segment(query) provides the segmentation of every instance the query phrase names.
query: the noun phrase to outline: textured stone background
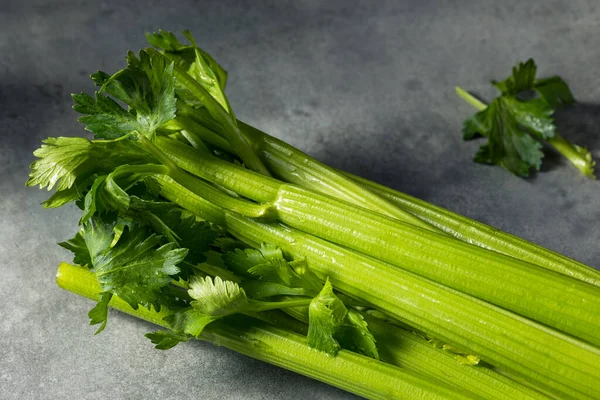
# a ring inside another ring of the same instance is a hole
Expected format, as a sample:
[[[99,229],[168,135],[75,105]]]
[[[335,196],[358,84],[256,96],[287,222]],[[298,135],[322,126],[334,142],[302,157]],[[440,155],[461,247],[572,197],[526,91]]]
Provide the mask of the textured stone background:
[[[0,398],[137,399],[339,399],[353,396],[331,387],[205,343],[189,343],[168,352],[156,352],[142,335],[152,328],[147,324],[113,312],[107,331],[95,338],[85,316],[92,303],[59,290],[53,282],[56,265],[70,255],[54,244],[73,235],[78,217],[74,208],[46,211],[38,205],[48,194],[24,186],[33,151],[44,137],[83,134],[71,106],[70,93],[93,90],[88,75],[96,70],[114,71],[122,67],[126,50],[144,47],[144,32],[160,28],[177,31],[190,28],[202,46],[211,53],[230,71],[229,96],[238,116],[299,147],[317,158],[480,220],[596,266],[600,265],[599,184],[585,179],[554,155],[539,174],[528,180],[517,179],[502,170],[474,164],[470,160],[479,144],[461,142],[461,121],[474,111],[452,93],[457,83],[489,99],[493,92],[487,81],[506,76],[516,61],[534,56],[542,74],[561,74],[569,83],[582,106],[559,116],[562,134],[588,147],[600,157],[599,113],[595,104],[600,98],[599,12],[596,1],[345,1],[194,2],[66,1],[4,1],[0,2],[0,334]]]

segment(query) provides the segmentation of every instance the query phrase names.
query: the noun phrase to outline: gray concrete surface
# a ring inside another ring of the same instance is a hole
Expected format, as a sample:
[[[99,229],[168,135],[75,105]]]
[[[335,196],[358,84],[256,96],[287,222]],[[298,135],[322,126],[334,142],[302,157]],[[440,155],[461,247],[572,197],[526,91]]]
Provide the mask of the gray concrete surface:
[[[123,65],[125,51],[144,47],[144,32],[161,28],[167,30],[191,29],[202,46],[214,55],[230,72],[228,93],[238,116],[293,144],[321,160],[491,224],[598,267],[600,263],[600,184],[583,178],[558,157],[552,157],[539,174],[528,180],[517,179],[500,169],[473,164],[471,158],[479,144],[461,142],[461,121],[474,111],[454,96],[453,88],[457,83],[488,98],[494,93],[487,81],[505,76],[516,61],[534,56],[542,74],[560,74],[568,81],[582,106],[559,117],[562,134],[590,147],[597,158],[600,154],[598,103],[600,99],[599,9],[597,1],[363,1],[178,2],[82,1],[0,1],[0,303],[0,399],[352,399],[348,393],[205,343],[189,343],[168,352],[155,351],[142,335],[152,328],[147,324],[113,312],[108,329],[96,338],[85,316],[92,303],[57,289],[53,279],[57,263],[71,256],[55,244],[75,233],[78,214],[73,207],[45,211],[38,205],[48,194],[24,185],[34,149],[48,136],[84,134],[71,107],[70,93],[93,90],[87,75],[97,70],[114,71]]]

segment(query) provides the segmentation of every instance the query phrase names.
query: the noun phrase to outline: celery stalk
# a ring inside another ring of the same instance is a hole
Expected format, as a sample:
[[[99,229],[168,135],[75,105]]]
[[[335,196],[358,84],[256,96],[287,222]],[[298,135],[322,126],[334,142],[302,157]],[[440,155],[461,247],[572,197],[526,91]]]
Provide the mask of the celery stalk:
[[[559,273],[588,283],[600,287],[600,271],[572,259],[510,234],[497,229],[485,224],[416,198],[407,194],[394,190],[360,177],[346,173],[344,174],[359,184],[400,207],[410,212],[460,240],[482,247],[487,248]]]
[[[342,349],[336,357],[330,357],[325,353],[313,350],[308,345],[304,337],[245,316],[237,316],[211,324],[202,332],[201,339],[233,350],[246,355],[299,373],[370,399],[412,398],[417,399],[466,399],[473,398],[418,374],[363,356]],[[94,274],[83,268],[63,263],[59,267],[56,280],[61,288],[94,300],[99,299],[100,287]],[[109,306],[118,310],[161,326],[167,326],[163,319],[170,313],[166,309],[156,312],[141,307],[134,311],[126,302],[113,295]]]
[[[389,208],[390,203],[414,215],[430,225],[462,241],[501,253],[600,287],[600,272],[572,259],[515,236],[408,195],[342,171],[337,171],[314,159],[297,149],[241,121],[237,122],[253,147],[273,174],[288,182],[326,194],[392,217],[399,218]],[[387,200],[388,204],[383,204],[356,188],[349,180],[372,192],[380,198]],[[414,225],[427,227],[404,219]]]
[[[256,201],[267,202],[262,205],[248,204],[255,208],[267,207],[283,223],[327,240],[376,257],[399,267],[553,327],[600,346],[600,321],[596,316],[600,311],[600,289],[526,262],[456,240],[448,235],[435,233],[331,197],[310,190],[279,182],[232,164],[228,165],[189,146],[165,138],[156,140],[159,147],[181,168]],[[230,208],[225,201],[219,204],[224,208],[239,213],[240,209]],[[252,216],[251,212],[242,209],[244,215]]]
[[[486,366],[476,365],[471,366],[460,364],[452,353],[435,347],[422,337],[362,312],[363,317],[368,324],[369,329],[377,341],[378,350],[382,361],[408,369],[420,374],[426,375],[454,387],[461,392],[475,391],[481,398],[491,400],[518,399],[545,399],[549,398],[540,393],[501,374]],[[284,312],[301,321],[308,323],[308,308],[297,307],[285,309]]]
[[[600,389],[597,384],[600,374],[595,366],[600,364],[600,350],[592,346],[522,317],[373,258],[279,224],[264,224],[222,209],[224,226],[228,232],[251,245],[259,245],[266,242],[279,246],[294,258],[306,258],[312,269],[323,278],[328,276],[336,288],[352,297],[359,298],[396,319],[441,340],[478,355],[486,362],[548,388],[562,398],[592,398],[600,396]],[[184,188],[172,181],[159,179],[163,189],[168,186],[168,191],[161,192],[167,199],[176,202],[182,207],[196,214],[205,207],[206,201],[192,195]]]

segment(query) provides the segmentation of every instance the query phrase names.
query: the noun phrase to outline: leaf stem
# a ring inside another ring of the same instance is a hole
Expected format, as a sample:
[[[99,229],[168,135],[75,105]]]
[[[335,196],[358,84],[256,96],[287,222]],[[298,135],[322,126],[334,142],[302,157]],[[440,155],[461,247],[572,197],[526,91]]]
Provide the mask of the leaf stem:
[[[224,210],[220,207],[199,196],[188,190],[167,175],[158,175],[156,178],[160,186],[160,191],[161,195],[170,201],[191,212],[201,219],[211,223],[216,227],[225,227],[225,215]]]
[[[203,140],[229,153],[235,153],[235,152],[227,140],[207,127],[200,124],[190,117],[178,114],[177,118],[169,122],[168,128],[174,130],[186,130],[192,132],[197,135]]]
[[[151,141],[143,135],[137,134],[138,142],[143,149],[147,151],[151,154],[162,164],[170,170],[178,170],[179,168],[172,159],[171,159],[162,151]]]
[[[329,168],[296,149],[241,121],[237,121],[240,127],[256,151],[262,152],[265,162],[275,173],[288,182],[298,184],[354,203],[393,217],[392,212],[385,212],[385,207],[378,207],[377,201],[366,201],[372,197],[362,196],[366,189],[395,206],[404,210],[462,241],[499,252],[540,266],[573,278],[595,285],[600,287],[600,272],[586,265],[525,240],[411,196],[391,189],[343,171],[335,170],[338,175],[344,175],[355,183],[363,187],[363,191],[356,191],[350,186],[345,186],[343,182],[338,182],[341,189],[337,189],[336,176],[329,176]],[[575,153],[584,149],[572,146],[559,135],[559,140],[553,145],[566,148],[563,154],[569,152],[573,162],[580,162],[581,170],[587,165],[575,157]],[[481,108],[486,105],[461,88],[456,88],[461,97]],[[272,193],[265,193],[263,201],[267,201],[272,198]],[[278,185],[274,184],[268,191],[274,191]],[[243,184],[249,183],[248,179],[240,179]],[[160,145],[168,145],[168,142],[161,141]],[[200,174],[197,169],[191,173]],[[195,166],[199,169],[200,160]],[[216,174],[216,169],[210,174]],[[562,145],[559,141],[567,142]]]
[[[291,300],[276,302],[255,301],[249,300],[251,309],[258,312],[263,311],[277,309],[289,308],[298,307],[305,307],[310,305],[312,299],[307,298],[305,299],[295,300]]]
[[[547,142],[551,145],[561,154],[566,158],[585,176],[591,179],[596,179],[594,168],[596,164],[588,150],[582,147],[572,144],[566,140],[556,131],[552,138],[547,139]]]
[[[238,120],[239,125],[251,144],[260,155],[270,169],[282,180],[347,201],[354,204],[428,230],[439,232],[437,228],[388,202],[380,197],[362,188],[330,167],[316,160],[285,142],[271,136],[262,131],[243,122]]]
[[[195,175],[224,187],[250,199],[261,202],[274,202],[278,199],[279,191],[285,184],[275,179],[264,176],[224,161],[220,160],[213,156],[168,138],[158,137],[156,142],[162,151],[171,157],[179,167]],[[301,183],[312,182],[317,186],[317,190],[323,187],[329,188],[340,197],[348,201],[392,215],[397,219],[421,228],[441,233],[441,231],[413,215],[391,204],[330,169],[309,160],[308,156],[299,154],[292,154],[287,151],[279,150],[281,154],[269,158],[279,157],[284,162],[293,164],[293,175],[298,176],[302,173]],[[321,174],[321,178],[310,176],[314,172]],[[301,166],[309,163],[315,164],[308,167]],[[276,165],[274,170],[282,172]],[[312,171],[302,171],[305,167]],[[347,196],[343,193],[356,193]],[[293,160],[298,157],[302,159]]]
[[[169,175],[178,183],[198,196],[202,197],[214,204],[217,204],[228,210],[244,215],[251,218],[272,218],[274,211],[273,206],[268,203],[258,204],[245,200],[232,197],[201,180],[188,174],[180,169],[169,171]]]
[[[242,280],[229,270],[212,265],[205,262],[191,266],[201,273],[205,275],[209,275],[215,277],[217,276],[224,280],[231,281],[239,284]]]
[[[462,88],[458,86],[455,87],[455,88],[457,95],[474,107],[480,111],[486,110],[487,106],[487,105],[468,92]]]
[[[194,133],[185,129],[180,131],[181,135],[186,139],[191,146],[197,149],[199,149],[205,152],[209,152],[208,148],[202,140]]]

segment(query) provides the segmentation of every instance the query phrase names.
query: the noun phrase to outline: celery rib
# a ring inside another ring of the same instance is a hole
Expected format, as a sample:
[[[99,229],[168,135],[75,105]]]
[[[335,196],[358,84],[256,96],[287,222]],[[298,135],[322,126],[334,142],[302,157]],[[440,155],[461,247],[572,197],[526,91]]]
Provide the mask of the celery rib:
[[[238,121],[240,128],[256,151],[278,176],[287,182],[305,185],[310,188],[363,207],[420,227],[424,229],[438,231],[435,227],[427,223],[356,184],[329,167],[317,161],[286,143],[267,134],[241,121]],[[276,165],[280,159],[285,160],[283,164]]]
[[[501,254],[457,241],[447,236],[424,230],[332,198],[290,185],[282,185],[276,203],[278,219],[288,225],[324,239],[370,255],[401,268],[561,330],[594,344],[600,345],[600,321],[597,317],[600,313],[600,289],[593,286]]]
[[[378,400],[407,398],[422,399],[467,399],[472,398],[450,388],[408,371],[344,350],[340,351],[336,357],[331,357],[324,353],[311,349],[303,337],[244,316],[234,316],[207,326],[201,335],[201,339],[263,361],[288,369],[367,398]],[[94,274],[83,268],[61,263],[57,273],[57,283],[61,288],[91,299],[97,300],[101,291]],[[135,311],[125,302],[113,295],[109,306],[118,310],[161,326],[167,326],[163,319],[170,313],[165,308],[160,312],[153,311],[140,307]]]
[[[392,204],[413,214],[420,219],[460,240],[482,247],[487,248],[600,287],[600,271],[562,255],[479,222],[449,211],[413,197],[348,173],[332,169],[291,146],[257,129],[239,121],[240,126],[245,134],[249,136],[251,145],[263,154],[263,159],[272,172],[288,182],[345,200],[376,212],[380,212],[389,216],[395,216],[390,213],[382,212],[382,207],[375,207],[372,201],[354,201],[354,188],[350,186],[344,187],[346,183],[340,178],[344,176]],[[286,155],[276,149],[279,143],[285,144]],[[299,169],[303,173],[294,173]]]
[[[424,201],[357,176],[346,173],[351,179],[380,196],[427,221],[460,240],[499,252],[573,278],[600,287],[600,271],[592,268],[575,260],[542,247],[533,243],[497,229],[485,224]]]
[[[453,355],[441,349],[435,348],[425,339],[413,333],[362,312],[363,317],[368,324],[369,329],[377,341],[378,350],[382,361],[411,370],[417,373],[429,376],[463,392],[474,392],[483,399],[492,400],[518,399],[523,400],[548,399],[548,397],[505,376],[485,366],[467,366],[459,364]],[[283,310],[288,314],[300,321],[308,323],[308,312],[306,308],[297,307]]]
[[[401,208],[440,230],[462,241],[507,255],[596,286],[600,287],[600,271],[567,257],[515,236],[408,195],[345,172],[332,169],[308,156],[292,146],[286,144],[285,150],[278,149],[277,144],[283,142],[239,120],[239,125],[257,151],[261,152],[266,165],[278,176],[291,183],[342,199],[388,216],[395,216],[393,212],[385,212],[387,205],[377,206],[378,201],[365,201],[362,191],[354,191],[354,186],[345,186],[348,181],[343,179],[342,175],[395,206]],[[268,201],[271,195],[263,196],[262,201]],[[259,189],[253,193],[260,193]]]

